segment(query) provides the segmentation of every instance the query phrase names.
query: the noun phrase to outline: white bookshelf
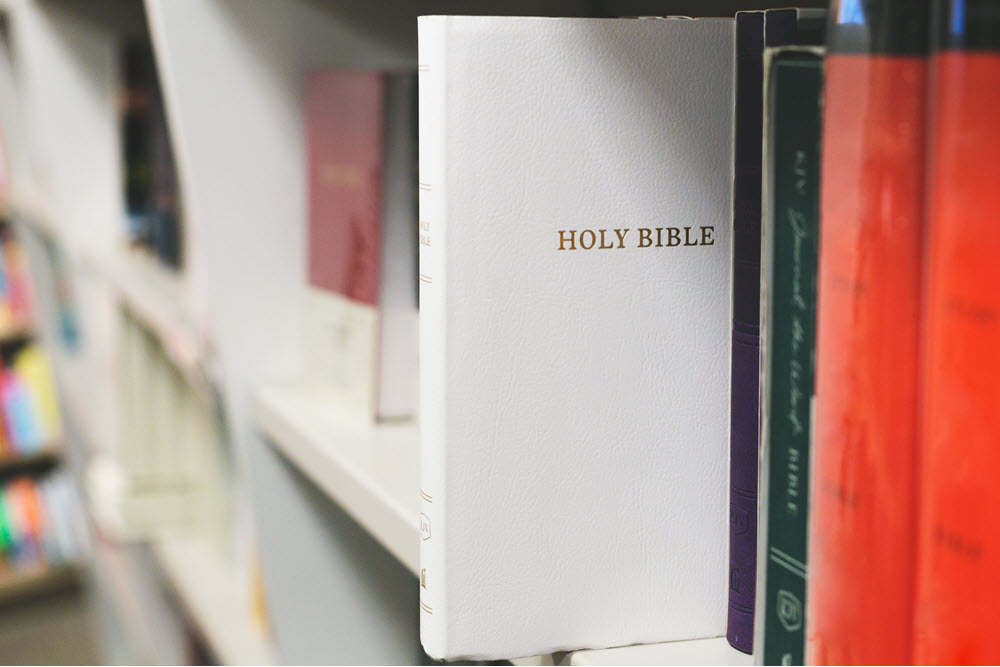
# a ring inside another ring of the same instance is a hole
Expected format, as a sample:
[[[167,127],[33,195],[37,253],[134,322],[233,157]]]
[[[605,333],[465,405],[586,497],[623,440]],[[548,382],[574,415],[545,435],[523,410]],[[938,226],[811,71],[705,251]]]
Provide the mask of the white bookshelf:
[[[22,193],[15,198],[11,196],[4,204],[5,211],[14,217],[15,221],[23,224],[35,232],[56,242],[60,242],[58,229],[53,221],[52,215],[47,209],[43,201],[36,196]]]
[[[198,316],[206,312],[196,280],[198,273],[194,260],[185,272],[174,274],[126,251],[118,99],[118,51],[123,34],[141,28],[142,0],[94,0],[88,3],[3,0],[4,41],[0,50],[0,119],[11,170],[11,189],[2,206],[22,223],[28,246],[43,239],[59,246],[70,270],[82,335],[80,349],[70,352],[57,345],[51,332],[43,332],[59,386],[70,460],[77,462],[78,485],[85,488],[83,472],[93,455],[114,458],[119,450],[116,384],[118,304],[126,303],[163,342],[178,366],[187,372],[200,368],[207,347]],[[96,533],[90,567],[98,594],[96,604],[108,652],[125,662],[177,664],[185,660],[186,641],[179,613],[184,612],[222,661],[273,662],[273,654],[258,648],[265,644],[238,625],[238,619],[248,619],[249,610],[237,611],[247,598],[239,592],[238,567],[205,559],[197,552],[166,542],[153,557],[145,545],[116,542]],[[210,590],[214,607],[191,595],[191,591]],[[39,326],[52,304],[38,303]],[[184,237],[197,244],[197,230]],[[192,582],[180,573],[203,577]]]
[[[204,302],[191,308],[211,320],[212,343],[217,352],[218,382],[235,446],[235,495],[249,500],[267,588],[269,612],[282,659],[293,663],[358,662],[405,663],[420,659],[416,635],[416,588],[412,588],[413,610],[404,601],[412,592],[394,583],[405,570],[384,551],[355,555],[345,533],[353,530],[314,499],[311,491],[268,445],[254,426],[253,391],[258,382],[273,377],[295,377],[304,362],[300,348],[300,291],[305,274],[306,173],[302,83],[309,67],[339,64],[398,65],[406,63],[395,47],[359,31],[339,15],[340,3],[296,0],[278,3],[267,0],[146,0],[145,5],[178,164],[191,284]]]
[[[139,546],[124,546],[110,541],[97,530],[92,530],[92,578],[110,617],[105,623],[104,634],[110,634],[111,651],[134,664],[180,664],[184,659],[183,627],[179,619],[161,593],[162,586],[148,554]]]
[[[738,651],[730,646],[724,637],[709,639],[682,641],[604,649],[575,651],[564,656],[560,664],[564,665],[601,667],[619,665],[708,665],[749,666],[754,664],[753,657]]]
[[[256,423],[275,447],[341,506],[415,575],[419,568],[419,532],[416,518],[419,504],[419,435],[416,423],[393,423],[378,425],[366,422],[347,407],[337,407],[340,402],[334,393],[316,387],[288,384],[263,386],[255,394],[254,412]]]
[[[186,285],[183,277],[159,264],[154,258],[138,250],[120,249],[109,257],[91,257],[87,259],[96,270],[103,271],[117,296],[162,344],[172,363],[180,369],[194,386],[206,388],[211,380],[207,369],[211,366],[211,332],[207,327],[199,325],[188,307],[185,295]]]
[[[225,665],[272,665],[278,662],[276,651],[265,631],[253,621],[244,592],[247,587],[236,579],[232,568],[210,543],[196,539],[171,538],[154,542],[153,551],[183,605],[216,656]]]
[[[47,566],[31,571],[6,574],[0,582],[0,608],[21,600],[62,590],[78,587],[81,582],[81,572],[77,567],[70,565]]]

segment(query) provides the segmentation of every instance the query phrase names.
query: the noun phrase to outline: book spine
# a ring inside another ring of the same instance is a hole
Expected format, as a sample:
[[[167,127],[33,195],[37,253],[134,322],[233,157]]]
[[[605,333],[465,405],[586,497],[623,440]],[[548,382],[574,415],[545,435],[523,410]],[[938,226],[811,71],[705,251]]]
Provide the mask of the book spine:
[[[762,119],[763,107],[762,99],[764,14],[760,12],[742,12],[736,18],[736,91],[734,183],[733,293],[730,442],[730,553],[727,639],[733,647],[748,654],[753,650],[753,637],[756,565],[759,413],[759,319]]]
[[[152,52],[138,40],[126,40],[122,48],[121,58],[122,78],[120,94],[122,107],[121,120],[121,135],[123,179],[126,213],[129,225],[130,241],[134,243],[148,244],[150,240],[150,214],[153,207],[152,163],[153,89],[152,81],[155,76]]]
[[[814,386],[814,359],[819,209],[819,149],[821,133],[822,50],[807,51],[789,48],[769,53],[764,65],[770,69],[770,100],[766,134],[769,140],[767,202],[765,220],[767,298],[762,327],[766,382],[763,386],[761,516],[766,517],[762,576],[757,585],[763,589],[758,613],[763,627],[762,664],[804,665],[809,485],[809,452],[811,432],[811,402]]]
[[[418,220],[419,213],[417,136],[418,132],[417,75],[415,71],[385,76],[382,152],[382,176],[377,333],[374,388],[375,394],[376,420],[409,419],[416,415],[418,395],[418,325]]]
[[[810,523],[807,664],[909,664],[911,656],[915,556],[919,323],[924,225],[924,160],[929,1],[879,0],[868,3],[833,2],[825,78],[821,203],[821,228],[816,367],[816,419]]]
[[[1000,565],[1000,539],[995,530],[996,508],[1000,507],[1000,449],[1000,422],[998,418],[1000,363],[1000,298],[997,259],[1000,254],[1000,229],[997,225],[997,156],[1000,152],[1000,126],[996,123],[1000,101],[1000,1],[958,1],[941,2],[931,67],[928,244],[925,308],[921,442],[922,469],[914,659],[918,664],[992,664],[1000,660],[1000,648],[994,631],[1000,622],[1000,608],[996,603],[995,575]]]
[[[420,540],[419,602],[421,643],[429,656],[442,659],[446,652],[445,548],[447,395],[446,286],[446,242],[445,167],[447,90],[445,77],[447,17],[419,17],[418,21],[419,141],[419,263],[421,439]]]

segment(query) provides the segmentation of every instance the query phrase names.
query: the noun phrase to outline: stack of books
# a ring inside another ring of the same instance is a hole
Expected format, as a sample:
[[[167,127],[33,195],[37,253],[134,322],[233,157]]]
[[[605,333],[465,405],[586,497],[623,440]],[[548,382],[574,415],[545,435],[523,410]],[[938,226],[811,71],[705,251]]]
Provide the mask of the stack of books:
[[[79,499],[70,475],[59,470],[39,479],[23,477],[0,483],[0,583],[9,575],[16,572],[37,571],[50,566],[72,564],[80,561],[87,547],[87,538],[81,513]]]

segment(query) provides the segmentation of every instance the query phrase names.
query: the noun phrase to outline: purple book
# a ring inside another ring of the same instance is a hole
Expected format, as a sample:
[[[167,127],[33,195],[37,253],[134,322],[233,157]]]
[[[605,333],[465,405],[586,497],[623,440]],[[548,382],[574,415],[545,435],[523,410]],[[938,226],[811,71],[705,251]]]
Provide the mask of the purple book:
[[[729,597],[727,639],[734,648],[747,653],[752,653],[756,583],[760,363],[759,356],[761,216],[762,212],[763,60],[765,46],[822,43],[822,12],[818,10],[778,9],[763,11],[738,12],[736,19],[736,98],[734,196],[732,365],[731,370],[730,540]]]

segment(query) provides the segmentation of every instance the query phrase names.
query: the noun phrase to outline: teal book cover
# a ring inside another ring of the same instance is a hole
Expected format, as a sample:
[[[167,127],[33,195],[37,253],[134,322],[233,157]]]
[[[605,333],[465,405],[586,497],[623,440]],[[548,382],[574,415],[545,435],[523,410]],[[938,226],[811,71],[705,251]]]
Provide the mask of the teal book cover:
[[[761,469],[766,477],[766,504],[762,506],[765,537],[760,559],[763,578],[761,614],[764,664],[804,665],[809,493],[809,453],[811,442],[811,400],[813,395],[816,318],[816,293],[819,226],[819,188],[822,78],[822,50],[792,48],[769,51],[766,171],[768,180],[763,231],[764,265],[764,392]]]

